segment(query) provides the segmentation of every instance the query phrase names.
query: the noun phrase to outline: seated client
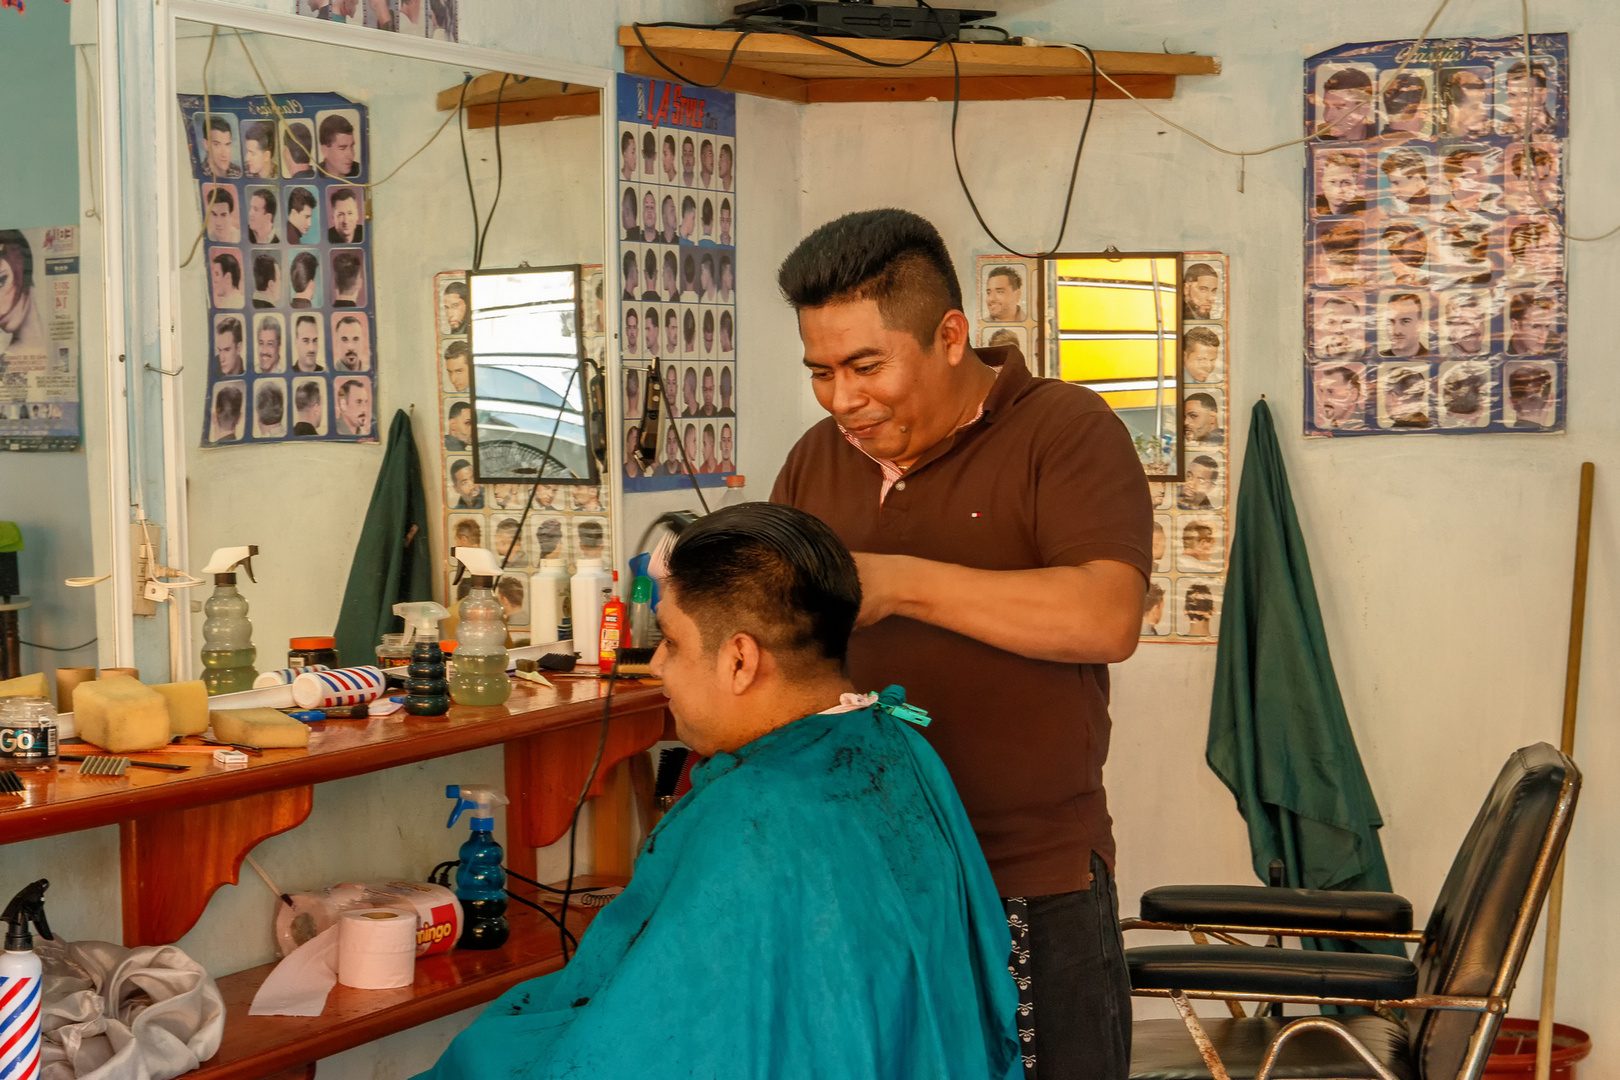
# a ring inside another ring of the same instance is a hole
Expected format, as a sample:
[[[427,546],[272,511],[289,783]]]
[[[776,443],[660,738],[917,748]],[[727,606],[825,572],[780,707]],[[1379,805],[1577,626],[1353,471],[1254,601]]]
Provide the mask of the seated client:
[[[986,864],[947,771],[912,723],[928,721],[894,686],[879,695],[855,695],[844,673],[847,644],[860,607],[860,583],[852,556],[822,522],[790,507],[750,502],[719,510],[684,530],[670,552],[658,619],[666,637],[654,660],[682,740],[708,759],[692,771],[692,787],[649,835],[629,887],[597,916],[566,969],[511,989],[453,1042],[430,1075],[435,1080],[572,1076],[1012,1078],[1023,1070],[1013,1025],[1018,995],[1006,967],[1009,931]]]

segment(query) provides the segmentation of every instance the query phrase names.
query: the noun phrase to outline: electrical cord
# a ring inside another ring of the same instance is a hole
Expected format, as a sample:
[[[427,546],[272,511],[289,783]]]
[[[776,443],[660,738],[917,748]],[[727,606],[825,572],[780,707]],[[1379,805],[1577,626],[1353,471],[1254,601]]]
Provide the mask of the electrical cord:
[[[607,692],[604,699],[599,738],[594,758],[573,810],[569,833],[568,860],[567,875],[562,895],[561,916],[559,923],[561,951],[565,965],[570,957],[565,926],[571,899],[575,892],[574,885],[576,858],[578,821],[585,801],[599,770],[605,751],[610,722],[611,708],[618,671],[618,663],[616,659],[609,671],[607,682]]]
[[[463,121],[466,93],[471,81],[471,76],[464,78],[458,103],[456,115],[461,154],[473,220],[473,270],[478,268],[477,261],[480,238],[480,219],[466,143],[466,131]]]
[[[501,135],[501,113],[506,83],[512,76],[503,74],[502,80],[497,93],[494,115],[494,137],[497,167],[497,188],[482,230],[478,236],[474,257],[474,269],[481,269],[485,244],[489,229],[493,221],[501,196],[504,183],[504,165]]]
[[[94,637],[83,644],[71,647],[55,647],[27,641],[21,639],[20,644],[33,648],[46,651],[65,653],[79,651],[97,643],[99,637]]]
[[[697,480],[696,471],[686,450],[682,439],[677,431],[676,443],[688,478],[706,515],[712,512]],[[663,389],[663,400],[670,404],[671,411],[670,422],[674,427],[678,418],[673,415],[673,404],[675,400],[671,395],[671,390],[666,380],[658,371],[658,366],[656,362],[650,366],[648,373],[650,377],[658,379],[660,385]]]

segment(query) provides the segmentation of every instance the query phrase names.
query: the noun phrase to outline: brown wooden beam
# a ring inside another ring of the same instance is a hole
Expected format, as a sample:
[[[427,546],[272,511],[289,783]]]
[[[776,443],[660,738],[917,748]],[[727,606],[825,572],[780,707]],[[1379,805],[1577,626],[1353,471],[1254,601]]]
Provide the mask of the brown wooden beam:
[[[817,79],[808,81],[809,103],[842,103],[904,101],[949,101],[953,100],[954,82],[952,78],[924,79]],[[963,101],[985,101],[1042,99],[1089,100],[1094,84],[1089,76],[964,77],[961,81],[961,96]],[[1134,75],[1115,77],[1134,97],[1148,99],[1171,99],[1174,93],[1175,75]],[[1107,82],[1099,80],[1096,89],[1097,99],[1123,100],[1125,95]]]
[[[595,116],[600,113],[600,93],[594,92],[587,94],[574,94],[512,102],[503,102],[500,108],[500,122],[503,127],[579,117]],[[497,106],[490,104],[473,107],[466,110],[468,127],[474,129],[494,127]]]
[[[809,100],[805,80],[733,64],[720,88],[727,90],[804,104]],[[687,81],[706,85],[718,82],[725,67],[724,62],[660,51],[659,59]],[[648,56],[645,50],[631,44],[625,47],[625,71],[630,74],[666,79],[671,78],[670,72]]]

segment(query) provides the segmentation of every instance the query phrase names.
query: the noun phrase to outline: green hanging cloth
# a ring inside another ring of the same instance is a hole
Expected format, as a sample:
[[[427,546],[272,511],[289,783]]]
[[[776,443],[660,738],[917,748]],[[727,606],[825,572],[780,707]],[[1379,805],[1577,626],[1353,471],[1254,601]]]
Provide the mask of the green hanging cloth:
[[[1304,538],[1299,525],[1269,407],[1263,399],[1255,404],[1234,516],[1232,544],[1222,612],[1206,761],[1232,792],[1247,823],[1254,869],[1263,882],[1273,859],[1284,863],[1286,885],[1295,888],[1390,891],[1390,881],[1378,834],[1382,821],[1347,718],[1330,656]],[[1321,938],[1315,947],[1334,948]]]
[[[375,484],[361,535],[357,545],[335,633],[339,661],[346,666],[376,664],[375,651],[383,633],[397,632],[401,625],[391,609],[398,603],[432,600],[432,563],[429,538],[429,513],[410,417],[402,410],[396,412],[390,428],[385,456]]]

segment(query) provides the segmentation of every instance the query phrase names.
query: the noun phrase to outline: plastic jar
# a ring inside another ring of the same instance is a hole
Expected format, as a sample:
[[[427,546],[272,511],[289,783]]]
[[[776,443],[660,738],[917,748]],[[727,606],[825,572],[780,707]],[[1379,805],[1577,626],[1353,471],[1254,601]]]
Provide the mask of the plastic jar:
[[[411,662],[414,644],[405,644],[407,635],[403,633],[382,634],[381,644],[376,648],[377,665],[385,669],[406,666]]]
[[[334,637],[296,637],[289,640],[288,668],[323,666],[334,669],[338,664]]]
[[[58,731],[55,706],[47,699],[40,697],[0,697],[0,769],[27,770],[54,767],[58,762]]]

